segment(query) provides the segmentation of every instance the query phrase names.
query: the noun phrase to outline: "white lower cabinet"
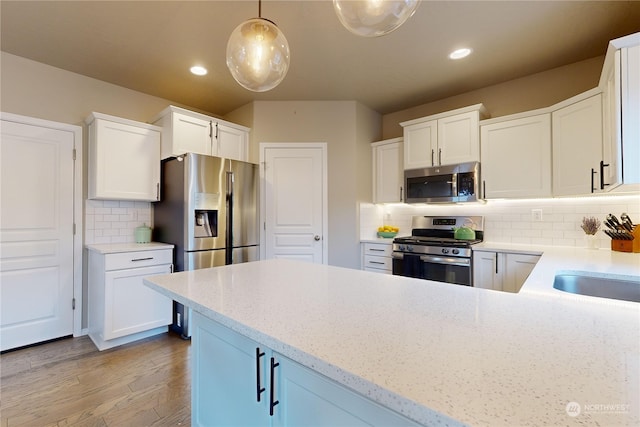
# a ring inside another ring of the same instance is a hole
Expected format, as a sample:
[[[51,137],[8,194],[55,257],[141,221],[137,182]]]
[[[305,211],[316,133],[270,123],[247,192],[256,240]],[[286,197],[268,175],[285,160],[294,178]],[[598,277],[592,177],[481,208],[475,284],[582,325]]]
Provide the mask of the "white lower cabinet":
[[[172,300],[149,288],[143,284],[143,278],[152,275],[172,273],[172,249],[160,250],[138,251],[104,254],[89,250],[88,287],[88,328],[90,337],[99,350],[103,350],[167,331],[167,327],[172,321]]]
[[[508,253],[493,251],[473,251],[473,283],[474,287],[515,293],[519,291],[540,258],[540,256],[536,255],[513,253]]]
[[[192,422],[194,426],[302,426],[306,425],[329,426],[401,425],[406,426],[418,426],[414,422],[346,388],[332,380],[289,359],[196,312],[193,318]]]
[[[362,244],[361,248],[362,264],[362,270],[376,272],[386,274],[392,274],[392,243],[371,243],[367,242]]]

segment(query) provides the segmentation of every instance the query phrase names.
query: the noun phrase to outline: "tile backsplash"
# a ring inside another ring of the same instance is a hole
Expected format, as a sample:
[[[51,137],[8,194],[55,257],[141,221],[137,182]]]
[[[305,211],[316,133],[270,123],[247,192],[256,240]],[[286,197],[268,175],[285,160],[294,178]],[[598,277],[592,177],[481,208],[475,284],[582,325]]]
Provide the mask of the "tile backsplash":
[[[384,223],[400,227],[399,235],[411,235],[411,217],[415,215],[451,216],[480,215],[485,217],[485,240],[495,242],[532,244],[558,246],[585,246],[584,233],[580,227],[583,216],[594,216],[602,221],[609,212],[619,217],[625,211],[635,223],[640,222],[640,195],[635,195],[583,197],[579,198],[534,199],[520,200],[490,200],[483,204],[412,205],[402,204],[381,205],[365,203],[360,204],[360,238],[365,239],[376,238],[376,228]],[[600,231],[596,234],[598,239],[598,247],[610,249],[610,238]],[[542,221],[533,221],[532,209],[542,210]],[[599,230],[605,228],[604,223]]]
[[[145,224],[152,227],[152,207],[150,202],[85,200],[85,244],[120,243],[135,243],[134,229],[137,227]]]

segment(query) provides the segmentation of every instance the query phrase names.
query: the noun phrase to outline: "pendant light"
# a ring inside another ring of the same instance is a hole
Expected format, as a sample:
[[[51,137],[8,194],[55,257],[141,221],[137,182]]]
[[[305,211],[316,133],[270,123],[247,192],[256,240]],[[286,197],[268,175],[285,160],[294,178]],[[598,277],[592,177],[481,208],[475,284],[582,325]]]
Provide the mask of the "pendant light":
[[[414,14],[419,4],[419,0],[333,0],[334,8],[337,15],[340,21],[348,30],[357,35],[367,37],[378,37],[389,33],[395,30]]]
[[[256,92],[263,92],[273,89],[283,80],[289,68],[290,56],[289,45],[284,35],[273,22],[261,17],[261,0],[259,0],[258,18],[252,18],[238,25],[231,34],[227,44],[226,57],[227,66],[235,80],[246,89]]]

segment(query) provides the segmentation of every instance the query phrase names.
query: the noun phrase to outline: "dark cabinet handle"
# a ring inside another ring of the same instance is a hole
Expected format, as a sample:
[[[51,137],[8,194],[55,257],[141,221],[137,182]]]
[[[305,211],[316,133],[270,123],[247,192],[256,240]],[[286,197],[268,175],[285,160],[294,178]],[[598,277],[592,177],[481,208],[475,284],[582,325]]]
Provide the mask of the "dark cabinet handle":
[[[274,407],[279,404],[279,400],[275,400],[275,392],[274,387],[275,383],[274,379],[275,375],[275,368],[280,364],[275,362],[275,358],[271,356],[270,363],[270,416],[273,416],[274,412]]]
[[[605,164],[601,159],[600,164],[600,189],[603,190],[605,186],[611,185],[604,182],[604,168],[610,166],[610,164]]]
[[[496,252],[495,257],[495,273],[497,274],[499,273],[498,268],[498,255]]]
[[[594,193],[596,189],[594,186],[594,176],[597,172],[592,168],[591,169],[591,193]]]
[[[432,149],[431,156],[431,160],[432,166],[435,166],[434,161],[434,157],[435,151],[436,150]]]
[[[257,402],[261,402],[261,393],[265,391],[266,390],[265,388],[261,386],[260,365],[260,361],[261,357],[265,355],[265,352],[261,352],[259,347],[257,347],[256,350],[256,378],[257,390],[256,388],[257,396]]]
[[[400,199],[399,199],[401,203],[403,200],[403,188],[401,185],[400,190]]]
[[[438,165],[442,165],[442,150],[443,149],[439,148],[438,155]]]

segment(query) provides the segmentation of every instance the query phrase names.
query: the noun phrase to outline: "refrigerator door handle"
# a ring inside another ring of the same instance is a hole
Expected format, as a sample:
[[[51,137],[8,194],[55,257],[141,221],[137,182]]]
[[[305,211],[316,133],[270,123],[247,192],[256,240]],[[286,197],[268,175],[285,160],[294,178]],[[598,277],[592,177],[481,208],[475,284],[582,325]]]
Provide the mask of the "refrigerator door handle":
[[[234,175],[233,171],[226,171],[226,186],[227,190],[226,201],[226,221],[227,223],[225,239],[225,264],[229,265],[233,263],[233,206],[234,184]]]

